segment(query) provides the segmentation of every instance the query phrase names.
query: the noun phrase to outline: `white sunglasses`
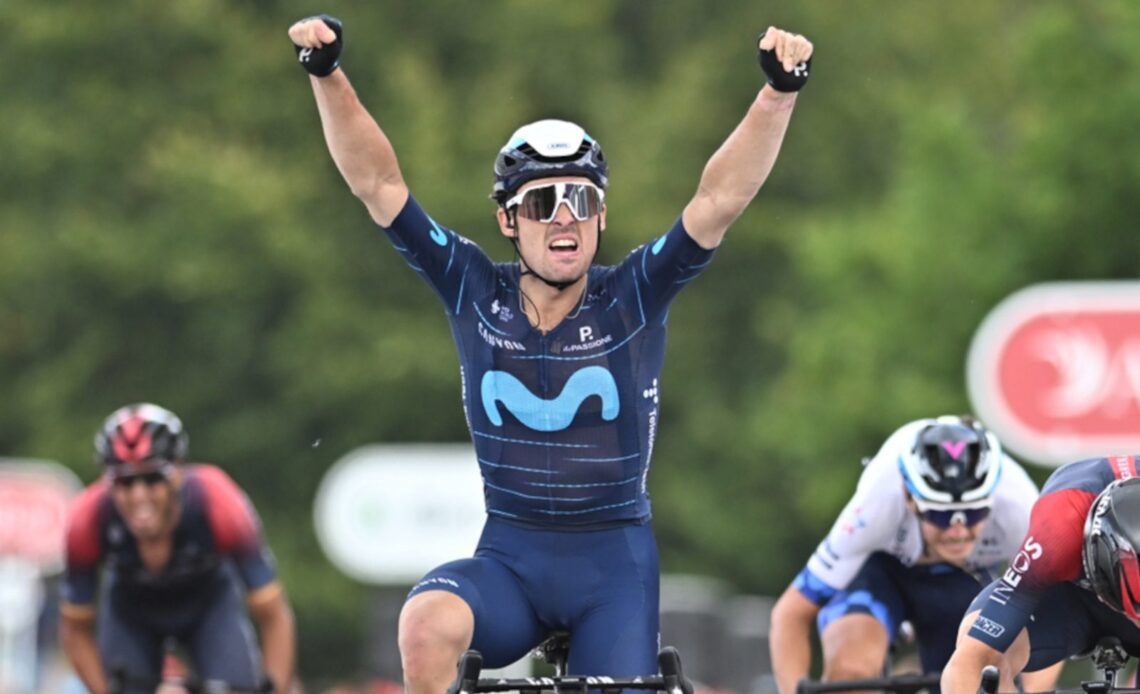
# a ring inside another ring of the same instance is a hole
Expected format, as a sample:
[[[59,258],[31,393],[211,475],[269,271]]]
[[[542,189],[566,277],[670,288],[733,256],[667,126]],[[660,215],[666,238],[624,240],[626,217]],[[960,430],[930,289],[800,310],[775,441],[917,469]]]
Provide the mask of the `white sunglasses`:
[[[555,182],[536,186],[522,190],[507,201],[504,206],[508,209],[517,206],[519,215],[527,219],[543,223],[551,222],[560,207],[564,202],[576,220],[583,221],[600,213],[604,203],[604,191],[590,182]]]

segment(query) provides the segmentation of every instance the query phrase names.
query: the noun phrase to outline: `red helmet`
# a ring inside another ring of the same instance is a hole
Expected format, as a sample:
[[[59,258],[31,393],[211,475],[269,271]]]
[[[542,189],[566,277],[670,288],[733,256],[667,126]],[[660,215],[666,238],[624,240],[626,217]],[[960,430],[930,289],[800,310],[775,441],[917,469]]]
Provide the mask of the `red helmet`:
[[[120,408],[108,417],[95,437],[96,460],[113,476],[127,475],[156,470],[185,460],[188,446],[188,438],[178,417],[165,408],[149,403],[137,403]]]

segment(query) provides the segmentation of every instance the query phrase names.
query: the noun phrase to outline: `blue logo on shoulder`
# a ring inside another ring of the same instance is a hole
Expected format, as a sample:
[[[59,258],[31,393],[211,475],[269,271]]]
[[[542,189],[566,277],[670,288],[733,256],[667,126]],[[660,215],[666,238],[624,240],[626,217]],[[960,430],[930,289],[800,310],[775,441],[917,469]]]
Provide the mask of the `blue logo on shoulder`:
[[[446,246],[447,242],[447,237],[445,233],[435,221],[429,217],[429,221],[431,222],[433,228],[430,232],[431,239],[439,246]]]
[[[530,429],[545,432],[559,431],[567,428],[586,399],[596,395],[602,399],[602,418],[610,422],[618,416],[620,404],[616,381],[608,370],[600,366],[590,366],[575,372],[567,381],[561,393],[551,400],[546,400],[533,394],[519,379],[507,372],[492,370],[484,374],[481,385],[481,396],[485,412],[493,425],[502,427],[503,421],[496,404],[501,403],[515,417]]]

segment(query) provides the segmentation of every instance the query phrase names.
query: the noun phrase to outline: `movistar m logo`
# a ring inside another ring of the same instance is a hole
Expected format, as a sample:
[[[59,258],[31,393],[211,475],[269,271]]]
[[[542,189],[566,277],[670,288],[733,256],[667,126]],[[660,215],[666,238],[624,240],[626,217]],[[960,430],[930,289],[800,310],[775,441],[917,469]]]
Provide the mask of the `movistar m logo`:
[[[602,366],[590,366],[575,372],[567,381],[561,393],[553,399],[546,400],[533,394],[519,379],[507,372],[492,370],[485,373],[481,385],[481,396],[485,412],[493,425],[502,427],[503,421],[497,406],[500,402],[512,415],[530,429],[546,432],[559,431],[568,427],[584,401],[593,395],[602,398],[602,418],[610,422],[618,416],[620,405],[617,386],[612,374]]]

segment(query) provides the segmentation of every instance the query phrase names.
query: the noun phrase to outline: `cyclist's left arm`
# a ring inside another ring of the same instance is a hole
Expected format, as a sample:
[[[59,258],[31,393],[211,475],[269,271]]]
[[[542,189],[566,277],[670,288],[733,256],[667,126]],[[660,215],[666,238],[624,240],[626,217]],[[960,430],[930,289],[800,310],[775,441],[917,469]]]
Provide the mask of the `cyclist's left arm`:
[[[264,668],[278,693],[287,691],[293,679],[295,660],[295,630],[292,612],[287,601],[283,587],[277,579],[273,556],[264,540],[258,515],[245,493],[219,468],[211,466],[198,466],[198,475],[202,478],[209,500],[207,511],[218,552],[232,559],[247,590],[247,603],[260,635]]]
[[[295,627],[293,614],[280,583],[275,581],[249,594],[247,600],[251,615],[257,626],[261,641],[263,664],[266,674],[274,686],[275,691],[282,694],[290,691],[295,670]]]
[[[740,123],[706,164],[696,193],[683,212],[684,227],[703,248],[714,248],[720,244],[728,228],[743,212],[758,192],[774,166],[791,117],[797,96],[797,92],[779,92],[768,83],[762,88]],[[778,38],[774,46],[778,57],[786,64],[795,64],[811,58],[813,46],[805,37],[770,28],[764,39]]]
[[[91,694],[105,694],[107,690],[107,682],[96,640],[94,628],[94,611],[78,613],[64,610],[59,621],[59,633],[61,648],[77,675]]]

